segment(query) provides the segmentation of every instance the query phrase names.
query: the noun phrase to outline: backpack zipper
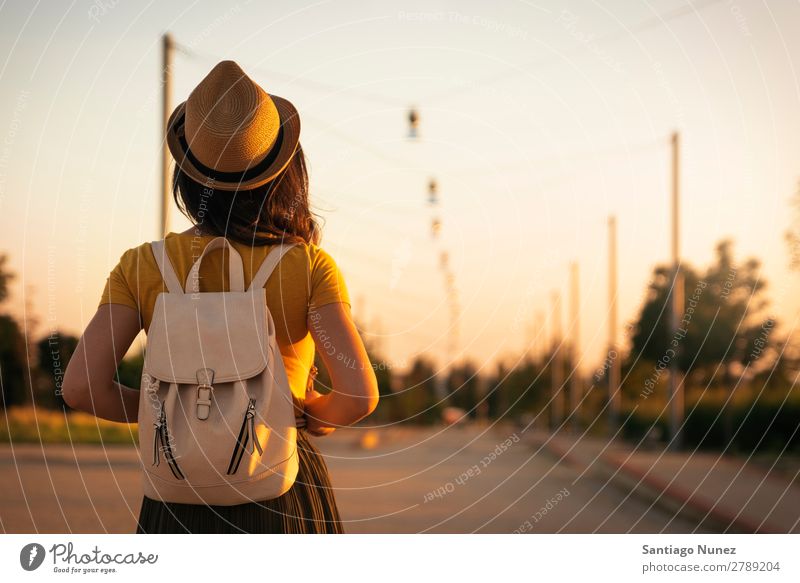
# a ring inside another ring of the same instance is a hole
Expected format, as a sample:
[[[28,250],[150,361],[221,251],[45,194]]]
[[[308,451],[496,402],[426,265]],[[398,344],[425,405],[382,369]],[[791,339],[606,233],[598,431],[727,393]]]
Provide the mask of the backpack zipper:
[[[249,443],[253,443],[252,455],[257,450],[260,455],[264,454],[262,448],[257,438],[255,427],[255,416],[256,412],[255,405],[255,398],[250,398],[248,405],[232,456],[228,467],[227,474],[231,475],[236,473]]]
[[[171,447],[167,424],[164,402],[162,400],[159,420],[154,424],[155,434],[154,438],[153,463],[154,467],[160,464],[159,450],[163,451],[166,459],[173,474],[176,479],[185,479],[181,471],[174,456],[174,453]]]

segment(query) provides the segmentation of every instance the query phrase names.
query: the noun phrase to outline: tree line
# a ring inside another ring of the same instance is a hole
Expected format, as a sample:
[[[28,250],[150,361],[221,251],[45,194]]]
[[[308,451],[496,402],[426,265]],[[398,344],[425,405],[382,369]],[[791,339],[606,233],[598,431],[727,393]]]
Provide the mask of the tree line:
[[[575,355],[562,341],[537,356],[529,353],[498,363],[492,372],[479,374],[476,362],[462,362],[441,373],[430,358],[418,355],[404,371],[396,371],[381,353],[368,346],[382,395],[379,408],[367,423],[379,425],[509,420],[524,426],[552,429],[555,398],[561,399],[567,425],[607,432],[609,361],[620,358],[623,434],[633,439],[666,438],[669,365],[674,361],[684,378],[687,417],[684,432],[687,442],[706,446],[773,447],[798,444],[800,401],[794,389],[800,363],[797,347],[778,335],[779,323],[771,313],[759,260],[752,258],[736,263],[731,240],[719,242],[713,262],[704,268],[683,264],[685,309],[677,333],[671,332],[669,303],[672,279],[671,266],[655,266],[636,319],[626,326],[627,345],[610,352],[591,374],[579,373],[571,360]],[[55,330],[29,347],[19,322],[5,308],[13,275],[6,269],[7,256],[0,256],[0,377],[3,407],[31,404],[41,407],[65,409],[59,388],[66,365],[79,339]],[[143,363],[142,353],[124,359],[117,372],[121,383],[138,387]],[[580,407],[571,412],[567,396],[573,375],[579,375]],[[563,389],[559,394],[552,389],[556,350],[561,350]],[[323,392],[331,385],[323,365],[318,361],[317,388]]]

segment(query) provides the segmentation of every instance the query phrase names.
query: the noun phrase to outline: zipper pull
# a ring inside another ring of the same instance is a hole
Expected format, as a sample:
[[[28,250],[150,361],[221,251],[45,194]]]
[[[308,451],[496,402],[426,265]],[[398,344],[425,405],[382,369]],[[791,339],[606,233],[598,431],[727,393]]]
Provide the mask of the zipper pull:
[[[248,434],[253,443],[253,453],[257,450],[261,456],[263,451],[256,434],[255,427],[255,399],[250,399],[247,412],[246,414],[248,426]]]
[[[155,432],[154,441],[154,449],[153,453],[154,457],[153,465],[158,466],[160,463],[160,458],[159,451],[163,448],[165,441],[166,415],[164,402],[162,400],[158,420],[154,425]]]
[[[160,422],[154,423],[154,437],[153,441],[154,445],[153,450],[153,466],[159,466],[160,462],[160,458],[159,454],[161,438],[161,428],[162,426],[160,420],[158,421]]]

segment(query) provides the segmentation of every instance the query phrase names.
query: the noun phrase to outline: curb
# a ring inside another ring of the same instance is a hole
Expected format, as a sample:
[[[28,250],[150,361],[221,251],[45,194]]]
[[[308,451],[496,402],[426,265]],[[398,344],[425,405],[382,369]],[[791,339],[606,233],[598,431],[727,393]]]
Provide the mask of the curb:
[[[707,501],[692,495],[693,493],[682,487],[660,479],[625,462],[625,456],[617,453],[604,453],[591,465],[591,470],[597,475],[603,476],[611,483],[651,502],[656,506],[699,523],[712,524],[719,529],[743,534],[784,533],[786,532],[766,522],[759,524],[748,518],[723,509]],[[574,453],[568,453],[570,448],[557,443],[553,439],[535,439],[535,445],[568,465],[583,470],[587,468]]]
[[[706,522],[710,520],[714,523],[723,527],[727,530],[733,529],[740,533],[747,534],[779,534],[784,532],[766,522],[760,524],[746,517],[724,509],[719,506],[697,496],[687,489],[673,483],[657,478],[649,473],[624,462],[624,458],[618,455],[610,454],[605,454],[600,459],[603,463],[607,464],[612,473],[617,472],[616,476],[623,475],[630,480],[630,486],[645,486],[648,493],[648,498],[652,498],[658,506],[663,500],[665,506],[688,516],[697,521]]]

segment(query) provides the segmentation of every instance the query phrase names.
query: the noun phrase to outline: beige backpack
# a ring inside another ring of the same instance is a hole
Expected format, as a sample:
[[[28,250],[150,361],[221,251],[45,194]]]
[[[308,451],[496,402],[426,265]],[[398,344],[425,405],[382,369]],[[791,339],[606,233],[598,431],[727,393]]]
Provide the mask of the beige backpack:
[[[281,258],[294,245],[280,245],[271,250],[245,292],[242,258],[228,240],[220,236],[209,243],[191,269],[185,286],[181,286],[166,253],[163,239],[150,244],[168,291],[158,295],[148,335],[138,415],[140,450],[144,471],[144,494],[150,498],[170,502],[218,505],[232,505],[278,497],[293,485],[298,469],[294,407],[285,369],[277,344],[273,319],[266,305],[264,285]],[[205,254],[225,246],[229,249],[230,292],[199,292],[199,269]]]

